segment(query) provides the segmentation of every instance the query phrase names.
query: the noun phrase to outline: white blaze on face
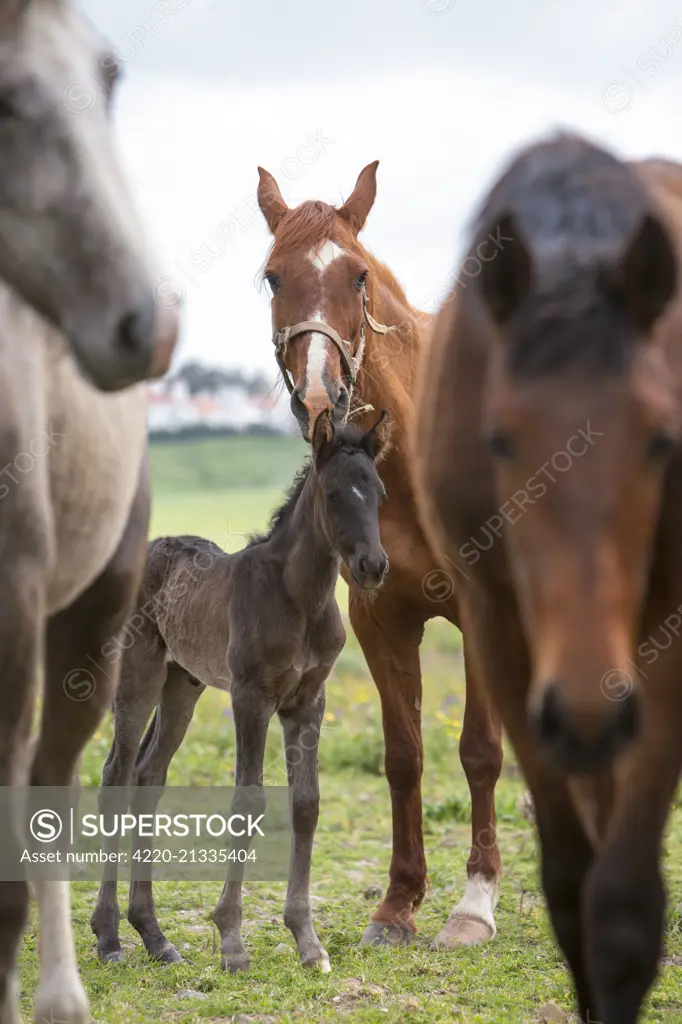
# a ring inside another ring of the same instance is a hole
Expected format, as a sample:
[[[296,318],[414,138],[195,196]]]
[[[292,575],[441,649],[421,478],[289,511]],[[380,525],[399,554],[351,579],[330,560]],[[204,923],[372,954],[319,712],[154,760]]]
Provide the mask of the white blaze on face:
[[[306,372],[305,403],[311,409],[320,410],[327,405],[328,399],[324,379],[324,373],[327,356],[327,348],[330,342],[327,336],[321,333],[312,332],[309,345]],[[308,254],[313,270],[323,277],[326,269],[337,259],[344,254],[344,250],[331,240],[327,240],[317,250],[311,250]],[[323,309],[319,309],[307,319],[314,321],[327,322]],[[324,284],[321,290],[322,306],[324,299]]]
[[[322,272],[336,259],[345,252],[331,240],[327,240],[318,250],[311,250],[308,255],[314,267]]]
[[[309,344],[306,372],[306,397],[314,396],[316,392],[325,391],[324,378],[324,372],[326,360],[326,348],[329,339],[323,333],[312,332]],[[325,320],[323,314],[317,311],[309,319],[315,321]]]

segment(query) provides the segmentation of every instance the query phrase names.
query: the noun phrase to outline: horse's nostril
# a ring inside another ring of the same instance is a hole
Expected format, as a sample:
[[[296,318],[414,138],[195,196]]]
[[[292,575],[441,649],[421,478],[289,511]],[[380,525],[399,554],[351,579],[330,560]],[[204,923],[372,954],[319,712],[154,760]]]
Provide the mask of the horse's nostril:
[[[557,684],[551,684],[547,689],[540,711],[537,724],[542,739],[547,743],[553,743],[559,738],[566,724],[566,714],[561,702]]]
[[[638,733],[640,722],[640,706],[637,692],[631,691],[618,704],[615,716],[614,727],[619,740],[623,743],[627,743],[634,739]]]
[[[298,391],[294,391],[291,396],[290,405],[291,410],[296,419],[302,427],[306,427],[308,423],[309,417],[308,411],[302,400]]]
[[[566,703],[562,695],[562,685],[555,682],[546,687],[542,703],[535,717],[534,723],[537,734],[546,752],[564,770],[579,774],[596,772],[609,765],[622,749],[636,737],[640,722],[638,695],[634,690],[612,706],[604,709],[598,721],[592,723],[588,733],[585,725]]]
[[[149,346],[151,338],[150,325],[146,322],[146,318],[136,313],[131,313],[124,317],[119,327],[118,338],[121,348],[131,355],[136,355]]]

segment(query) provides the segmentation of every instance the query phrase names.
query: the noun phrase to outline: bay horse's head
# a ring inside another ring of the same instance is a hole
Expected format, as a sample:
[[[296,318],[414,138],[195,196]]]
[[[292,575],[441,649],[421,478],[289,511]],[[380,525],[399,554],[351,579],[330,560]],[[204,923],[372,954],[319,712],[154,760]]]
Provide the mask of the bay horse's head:
[[[0,0],[0,275],[30,305],[64,333],[84,374],[99,388],[109,391],[166,371],[177,337],[177,297],[168,291],[155,302],[156,269],[152,263],[114,150],[109,112],[118,68],[116,59],[69,0]]]
[[[678,260],[663,217],[632,168],[583,140],[565,136],[529,150],[514,163],[488,199],[476,232],[481,269],[476,288],[485,309],[490,344],[482,428],[490,452],[512,575],[530,647],[532,670],[529,710],[546,751],[567,770],[578,773],[600,770],[637,734],[639,719],[638,687],[634,662],[667,465],[678,440],[679,420],[673,380],[656,329],[676,292]]]
[[[288,207],[273,176],[259,167],[258,201],[274,240],[264,272],[272,293],[272,319],[277,358],[291,395],[291,407],[304,436],[308,439],[320,413],[328,408],[335,423],[344,422],[348,415],[352,388],[362,360],[366,324],[380,328],[368,313],[366,287],[369,269],[356,239],[375,200],[377,160],[362,171],[349,199],[338,209],[321,202],[307,202],[294,209]]]

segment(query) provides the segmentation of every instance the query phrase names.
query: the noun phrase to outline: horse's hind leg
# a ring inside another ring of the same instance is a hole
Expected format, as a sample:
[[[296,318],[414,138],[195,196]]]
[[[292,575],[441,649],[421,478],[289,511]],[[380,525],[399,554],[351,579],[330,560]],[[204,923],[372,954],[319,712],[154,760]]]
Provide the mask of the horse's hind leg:
[[[152,624],[148,623],[123,658],[120,682],[114,709],[115,729],[113,743],[103,770],[98,811],[102,814],[126,812],[128,802],[122,791],[131,784],[143,734],[150,717],[160,700],[166,678],[165,649]],[[113,860],[105,865],[96,905],[90,920],[91,927],[97,938],[98,956],[104,962],[116,962],[124,958],[119,935],[120,913],[117,896],[118,864]],[[107,853],[118,852],[120,837],[116,834],[104,841]]]
[[[284,921],[295,937],[303,966],[316,966],[326,974],[331,970],[329,957],[315,933],[310,906],[310,882],[312,849],[319,812],[318,750],[320,730],[325,704],[325,695],[323,687],[313,702],[279,715],[283,730],[289,787],[292,795],[293,823],[293,846],[284,917]]]
[[[465,639],[466,698],[463,728],[460,743],[460,757],[470,789],[472,809],[472,846],[467,865],[467,881],[465,893],[432,944],[432,948],[452,948],[463,945],[475,945],[493,938],[496,933],[494,914],[498,899],[501,862],[496,836],[495,789],[502,767],[502,746],[500,725],[493,713],[474,670],[471,659],[467,659]]]
[[[153,813],[158,803],[158,797],[152,801],[145,799],[144,787],[164,788],[171,760],[182,743],[193,717],[195,706],[205,687],[191,682],[188,673],[176,665],[170,665],[162,699],[145,742],[136,770],[136,788],[133,795],[132,810],[134,814]],[[128,911],[128,920],[141,936],[147,951],[153,959],[166,963],[182,963],[182,958],[160,929],[155,910],[151,879],[141,880],[132,879]],[[143,845],[136,836],[134,849],[142,849]]]
[[[119,547],[99,578],[69,607],[51,619],[47,627],[44,696],[41,730],[32,768],[31,780],[34,785],[69,786],[74,782],[79,757],[111,702],[118,675],[118,664],[110,665],[103,653],[108,641],[116,638],[133,608],[145,555],[148,514],[147,487],[141,486]],[[40,882],[36,887],[39,915],[40,949],[40,982],[36,1002],[36,1020],[41,1023],[82,1024],[90,1021],[87,999],[78,974],[71,922],[69,882]],[[74,689],[73,680],[79,671],[89,682],[88,690]]]

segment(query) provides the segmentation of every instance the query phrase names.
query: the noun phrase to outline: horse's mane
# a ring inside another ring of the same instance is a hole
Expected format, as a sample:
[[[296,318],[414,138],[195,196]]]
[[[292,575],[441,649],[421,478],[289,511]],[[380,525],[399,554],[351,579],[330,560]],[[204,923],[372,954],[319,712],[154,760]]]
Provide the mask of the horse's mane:
[[[534,280],[532,290],[509,325],[507,350],[511,370],[522,375],[542,374],[577,365],[597,371],[616,372],[625,364],[636,337],[604,282],[603,267],[616,264],[643,215],[652,209],[644,184],[632,166],[578,136],[563,133],[526,149],[513,161],[484,202],[474,224],[474,240],[469,251],[472,256],[506,215],[511,214],[534,260]]]
[[[365,260],[370,270],[367,289],[369,311],[376,320],[387,325],[397,325],[397,330],[379,336],[366,326],[366,346],[363,364],[353,405],[357,409],[367,404],[388,409],[398,434],[406,430],[412,406],[412,393],[421,340],[421,332],[431,317],[411,306],[403,289],[388,267],[367,251],[341,219],[336,208],[321,201],[307,201],[286,213],[277,229],[277,234],[264,265],[272,258],[282,259],[297,249],[319,249],[328,239],[338,241],[346,251],[353,252]]]

